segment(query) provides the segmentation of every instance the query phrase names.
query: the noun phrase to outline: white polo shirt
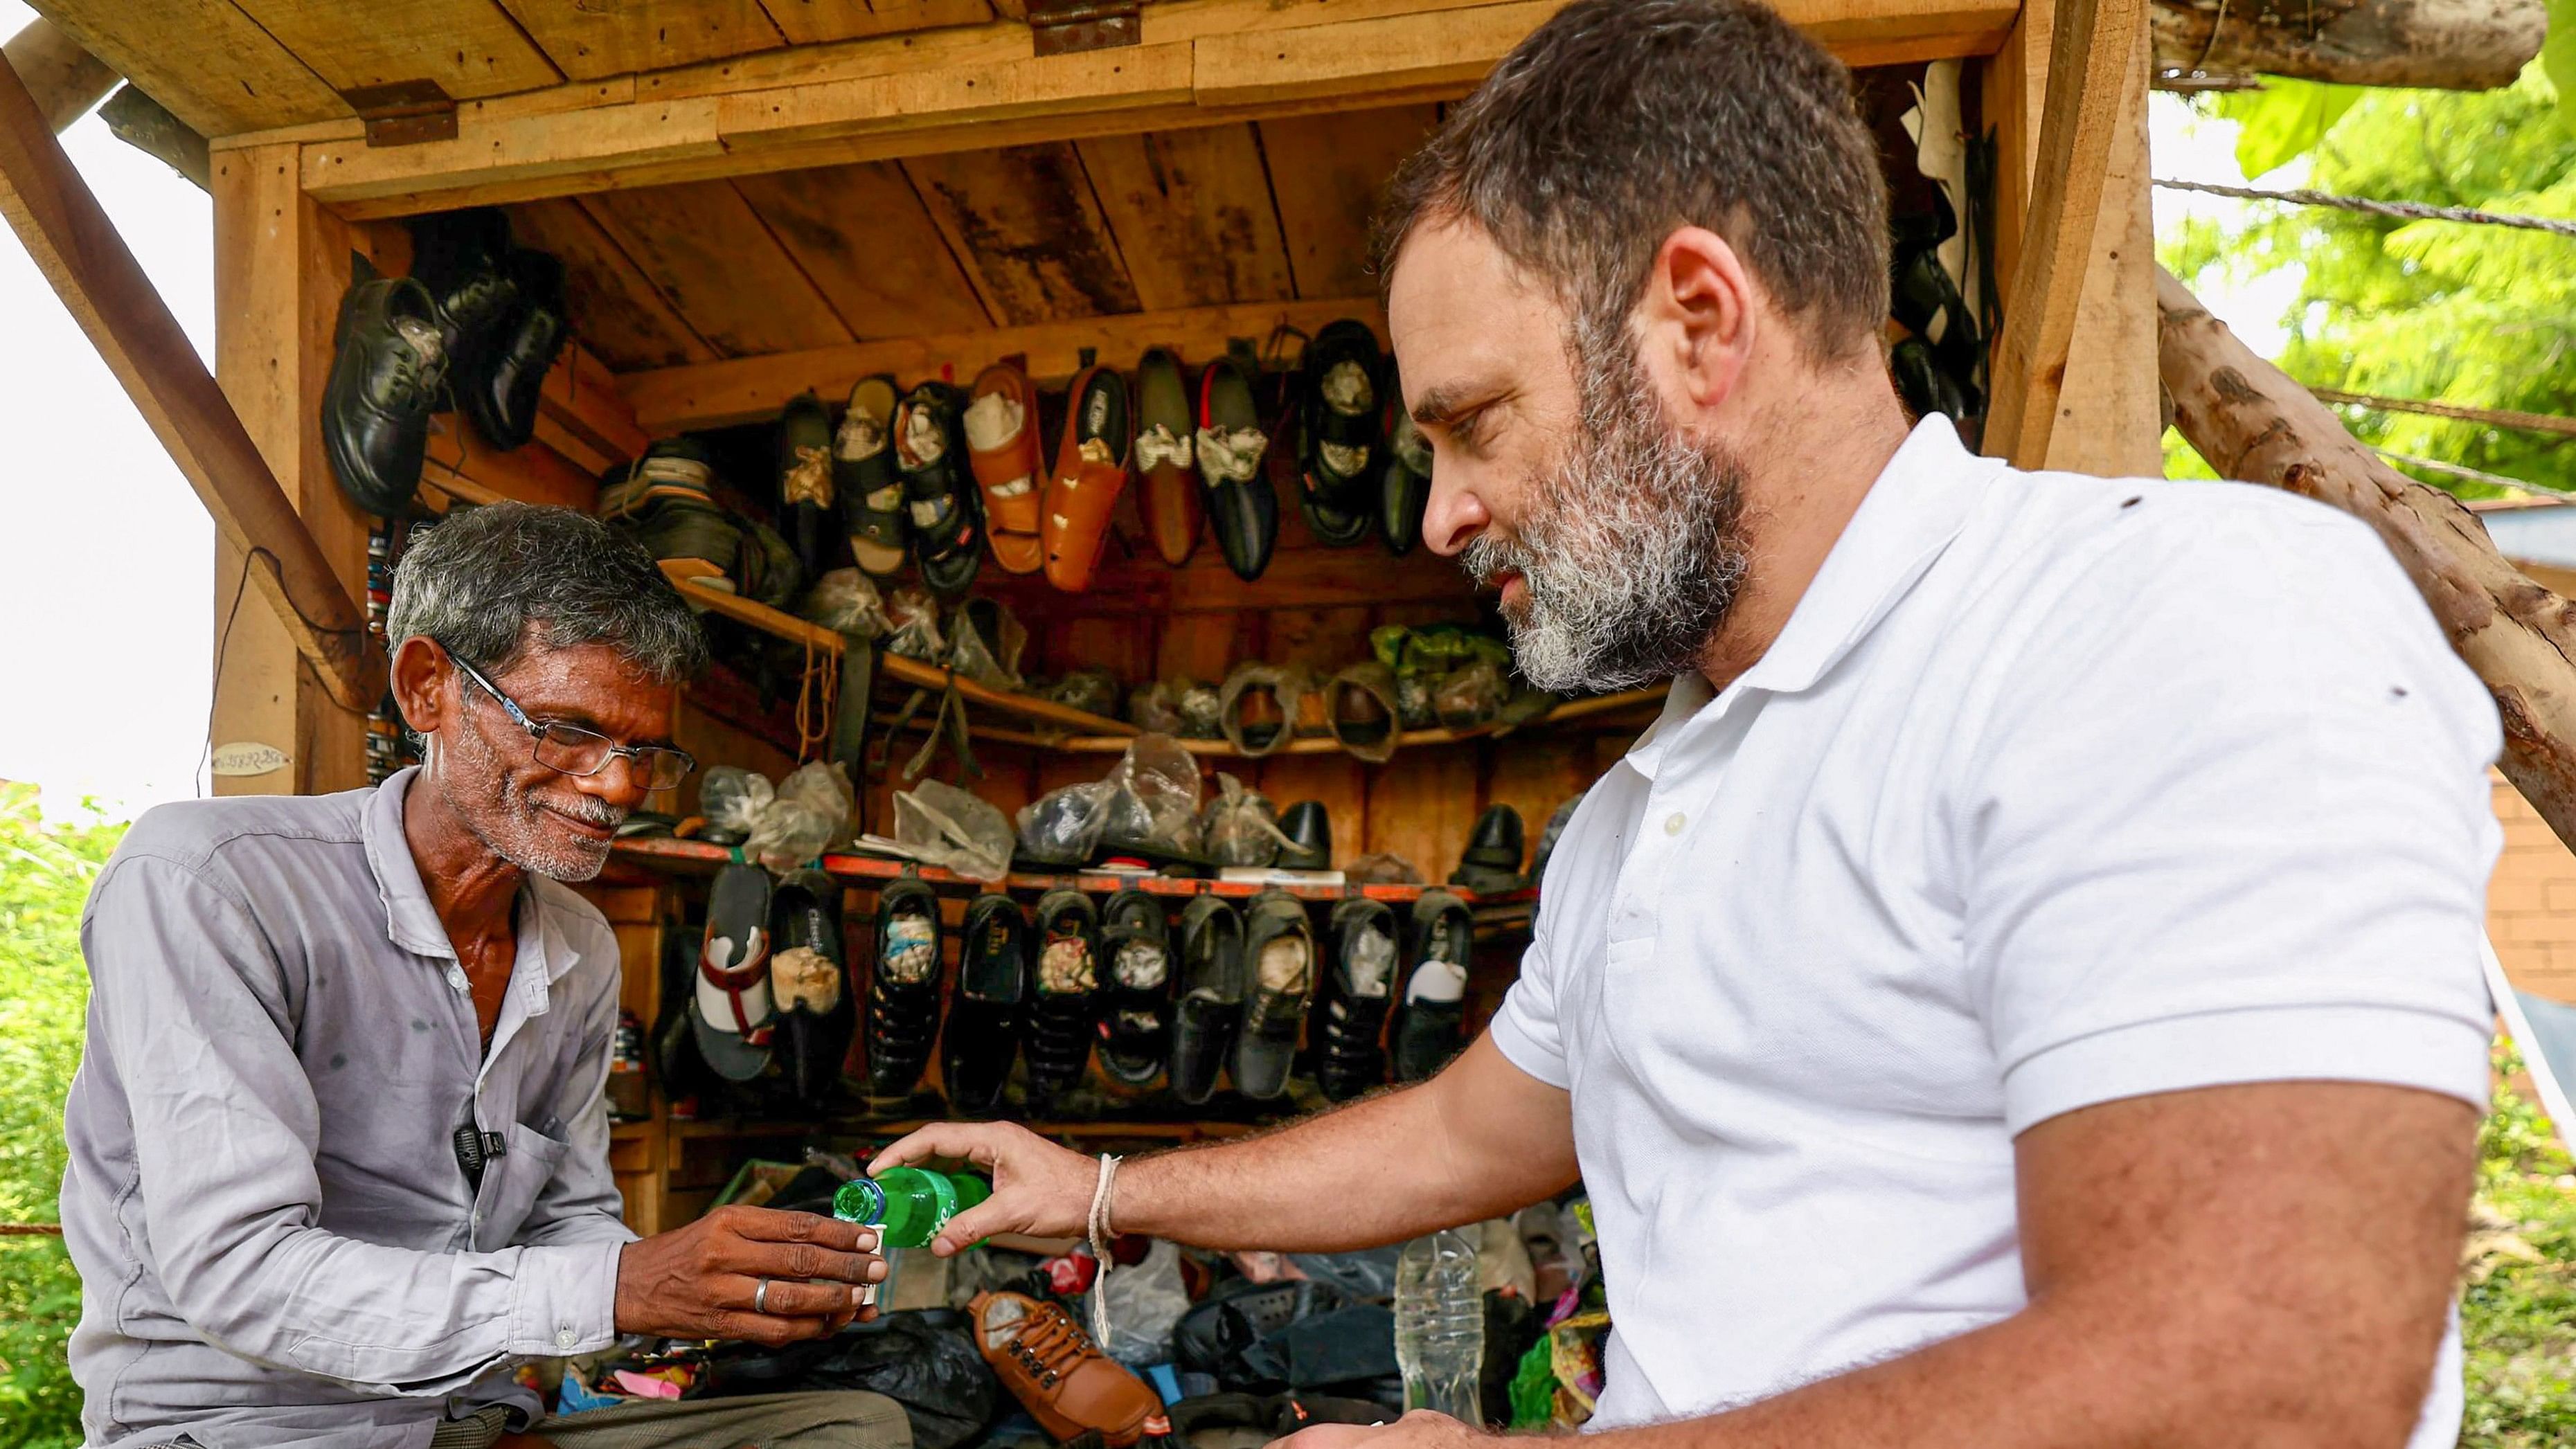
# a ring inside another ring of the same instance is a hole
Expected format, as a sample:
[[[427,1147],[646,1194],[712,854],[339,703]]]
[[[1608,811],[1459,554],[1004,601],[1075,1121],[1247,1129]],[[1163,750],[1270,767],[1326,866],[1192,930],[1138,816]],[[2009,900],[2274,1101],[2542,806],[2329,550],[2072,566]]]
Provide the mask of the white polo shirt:
[[[2497,714],[2385,547],[2356,520],[2257,486],[2026,474],[1965,452],[1942,418],[1919,425],[1876,483],[1769,652],[1722,693],[1686,676],[1659,721],[1585,797],[1550,860],[1536,937],[1491,1031],[1508,1060],[1571,1093],[1580,1168],[1595,1211],[1614,1327],[1598,1426],[1714,1411],[1982,1326],[2026,1305],[2016,1241],[2013,1136],[2052,1115],[2140,1094],[2264,1079],[2340,1079],[2408,1085],[2485,1103],[2490,1010],[2479,958],[2485,883],[2499,846],[2484,773],[2501,745]],[[2460,1403],[2455,1329],[2414,1447],[2454,1442]]]

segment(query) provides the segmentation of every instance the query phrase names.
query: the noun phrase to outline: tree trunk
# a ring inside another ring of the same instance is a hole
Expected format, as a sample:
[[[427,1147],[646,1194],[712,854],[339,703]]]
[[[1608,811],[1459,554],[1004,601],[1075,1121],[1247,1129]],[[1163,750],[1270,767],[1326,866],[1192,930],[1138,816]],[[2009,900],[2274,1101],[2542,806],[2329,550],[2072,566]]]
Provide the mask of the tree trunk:
[[[2526,577],[2499,554],[2478,518],[2449,494],[2401,476],[2350,433],[2327,407],[2243,344],[2176,279],[2158,269],[2159,375],[2174,403],[2174,425],[2220,476],[2280,487],[2354,514],[2377,532],[2418,587],[2455,649],[2488,686],[2504,726],[2503,772],[2563,841],[2576,849],[2576,642],[2576,605]]]
[[[2260,73],[2351,84],[2481,90],[2509,84],[2540,48],[2546,27],[2545,0],[2318,0],[2312,5],[2285,0],[2154,0],[2150,14],[2157,71]]]

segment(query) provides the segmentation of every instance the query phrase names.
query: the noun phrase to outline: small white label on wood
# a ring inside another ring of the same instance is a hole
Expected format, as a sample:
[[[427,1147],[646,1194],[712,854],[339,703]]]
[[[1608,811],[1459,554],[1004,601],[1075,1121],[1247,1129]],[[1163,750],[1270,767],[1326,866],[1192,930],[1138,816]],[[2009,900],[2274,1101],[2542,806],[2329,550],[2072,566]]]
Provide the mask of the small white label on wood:
[[[217,746],[212,753],[211,774],[220,777],[246,777],[268,774],[289,764],[290,755],[275,746],[256,742],[237,742]]]

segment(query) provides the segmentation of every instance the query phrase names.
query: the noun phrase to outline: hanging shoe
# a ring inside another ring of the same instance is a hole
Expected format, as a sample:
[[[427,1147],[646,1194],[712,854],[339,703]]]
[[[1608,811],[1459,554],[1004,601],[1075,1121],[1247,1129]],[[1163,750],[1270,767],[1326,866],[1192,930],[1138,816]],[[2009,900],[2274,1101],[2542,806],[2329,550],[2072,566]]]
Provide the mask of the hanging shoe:
[[[827,410],[810,390],[788,401],[779,421],[778,464],[781,530],[806,579],[818,579],[834,563],[839,529],[832,459],[833,431]]]
[[[1473,956],[1473,919],[1464,901],[1445,890],[1425,890],[1413,909],[1416,962],[1408,978],[1391,1034],[1394,1075],[1398,1082],[1420,1081],[1433,1075],[1464,1047],[1464,988]]]
[[[1380,435],[1380,383],[1386,366],[1371,329],[1353,318],[1327,324],[1306,351],[1302,427],[1303,510],[1317,540],[1331,546],[1350,546],[1365,538],[1375,509],[1365,495],[1376,478],[1383,440]]]
[[[855,562],[865,572],[881,579],[899,573],[907,557],[908,535],[901,477],[896,470],[891,431],[901,397],[892,377],[880,374],[863,379],[853,387],[835,437],[833,457],[834,490],[845,534],[849,538]]]
[[[1252,662],[1237,666],[1226,679],[1219,695],[1220,732],[1244,758],[1260,758],[1286,745],[1293,736],[1302,701],[1312,682],[1300,668]]]
[[[1199,896],[1193,899],[1180,918],[1178,991],[1169,1074],[1172,1088],[1179,1101],[1194,1106],[1209,1101],[1235,1044],[1246,992],[1241,918],[1231,904],[1217,896]]]
[[[493,330],[486,348],[474,367],[457,378],[457,398],[476,430],[495,447],[506,451],[521,447],[533,437],[544,379],[558,358],[568,333],[562,264],[544,252],[521,248],[510,252],[504,265],[515,296],[510,309]]]
[[[776,1012],[771,990],[769,921],[772,889],[770,875],[757,865],[728,865],[720,870],[710,890],[706,927],[696,970],[691,1005],[691,1023],[700,1058],[719,1076],[734,1083],[753,1080],[770,1068]]]
[[[519,304],[518,279],[508,263],[512,248],[508,215],[497,208],[480,207],[419,217],[409,223],[413,241],[411,274],[433,300],[452,379],[463,392],[487,376],[499,339]]]
[[[1026,1051],[1030,1112],[1044,1111],[1080,1081],[1089,1064],[1094,1039],[1099,991],[1099,917],[1094,902],[1077,890],[1055,890],[1042,897],[1037,906],[1037,974]]]
[[[1517,810],[1507,804],[1492,804],[1475,821],[1458,867],[1450,874],[1448,883],[1481,894],[1502,894],[1525,889],[1529,879],[1520,872],[1525,850],[1525,829]]]
[[[1250,964],[1248,1000],[1233,1069],[1237,1090],[1255,1100],[1273,1100],[1284,1093],[1315,986],[1314,940],[1305,904],[1281,892],[1267,891],[1254,898],[1245,914],[1244,959]]]
[[[1391,363],[1385,381],[1383,426],[1387,444],[1381,480],[1379,525],[1383,541],[1389,552],[1399,557],[1409,554],[1420,541],[1431,488],[1434,452],[1404,406],[1399,377]]]
[[[969,907],[962,929],[956,994],[943,1035],[942,1069],[951,1115],[991,1117],[1003,1107],[1004,1090],[1017,1055],[1030,984],[1028,920],[1017,903],[1005,894],[989,893],[978,897]]]
[[[1393,911],[1382,902],[1357,897],[1338,904],[1330,917],[1331,966],[1319,1019],[1316,1076],[1327,1099],[1343,1102],[1372,1090],[1387,1080],[1387,1061],[1383,1043],[1397,962],[1397,925]]]
[[[1168,1434],[1161,1399],[1139,1377],[1102,1352],[1063,1303],[996,1289],[975,1295],[968,1306],[978,1350],[1001,1383],[1049,1435],[1058,1441],[1095,1440],[1107,1449],[1130,1449],[1148,1434]]]
[[[1332,840],[1328,812],[1321,802],[1310,800],[1292,804],[1280,815],[1279,828],[1286,839],[1274,861],[1277,869],[1303,871],[1325,871],[1331,868]]]
[[[774,889],[770,917],[772,952],[769,963],[772,998],[779,1012],[773,1036],[773,1055],[783,1064],[797,1103],[811,1115],[822,1115],[835,1095],[856,1024],[856,1002],[847,988],[841,909],[842,889],[833,878],[817,869],[787,875]]]
[[[1169,927],[1163,908],[1153,896],[1131,889],[1112,894],[1102,911],[1101,944],[1108,971],[1100,1006],[1101,1063],[1109,1078],[1126,1086],[1145,1087],[1163,1072],[1170,1049],[1172,1026],[1172,981]]]
[[[1201,528],[1200,483],[1194,459],[1197,412],[1179,358],[1168,349],[1156,348],[1145,353],[1138,367],[1136,393],[1138,424],[1134,464],[1142,483],[1138,503],[1145,531],[1155,550],[1167,565],[1183,565],[1195,550]]]
[[[897,410],[894,427],[895,464],[903,479],[912,549],[926,586],[943,601],[963,597],[977,573],[983,551],[980,491],[974,486],[967,460],[957,390],[942,382],[924,382],[913,389]]]
[[[868,996],[867,1031],[868,1050],[867,1077],[869,1096],[882,1101],[898,1101],[911,1096],[937,1042],[941,1001],[940,922],[937,899],[928,884],[909,878],[888,882],[879,894],[874,956]]]
[[[1278,531],[1278,499],[1263,465],[1272,441],[1262,429],[1255,391],[1256,368],[1246,344],[1238,342],[1228,355],[1213,362],[1202,373],[1197,394],[1194,460],[1208,495],[1206,504],[1212,527],[1229,568],[1244,581],[1256,580],[1265,570],[1275,547]]]
[[[1040,530],[1046,553],[1045,573],[1050,583],[1067,593],[1087,589],[1106,539],[1111,513],[1127,480],[1133,429],[1133,411],[1125,382],[1115,369],[1095,365],[1085,369],[1073,379],[1065,428],[1046,493]]]
[[[1000,567],[1012,574],[1034,574],[1044,565],[1044,550],[1040,532],[1042,460],[1040,454],[1035,391],[1020,366],[997,362],[976,378],[964,417],[971,469],[983,495],[988,543]]]
[[[344,296],[335,332],[333,364],[322,400],[322,433],[329,462],[344,491],[363,511],[391,519],[407,511],[416,490],[427,451],[429,424],[447,375],[449,357],[432,297],[420,284],[404,279],[380,279],[353,286]]]

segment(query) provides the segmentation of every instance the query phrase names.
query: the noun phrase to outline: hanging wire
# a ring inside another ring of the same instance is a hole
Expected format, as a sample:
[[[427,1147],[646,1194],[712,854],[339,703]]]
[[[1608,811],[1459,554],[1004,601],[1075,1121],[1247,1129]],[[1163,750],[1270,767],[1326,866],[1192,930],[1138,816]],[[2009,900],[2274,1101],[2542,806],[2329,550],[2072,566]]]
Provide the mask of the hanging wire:
[[[2464,481],[2502,487],[2519,491],[2570,497],[2570,490],[2483,471],[2461,465],[2375,447],[2373,451],[2390,462],[2421,469]]]
[[[2466,207],[2448,207],[2350,197],[2304,189],[2276,190],[2159,178],[2151,182],[2155,188],[2344,210],[2396,220],[2432,220],[2523,229],[2576,238],[2576,221],[2486,212]]]
[[[2374,410],[2413,413],[2510,429],[2576,437],[2576,418],[2417,400],[2393,398],[2324,388],[2309,388],[2311,393],[2322,401]]]

